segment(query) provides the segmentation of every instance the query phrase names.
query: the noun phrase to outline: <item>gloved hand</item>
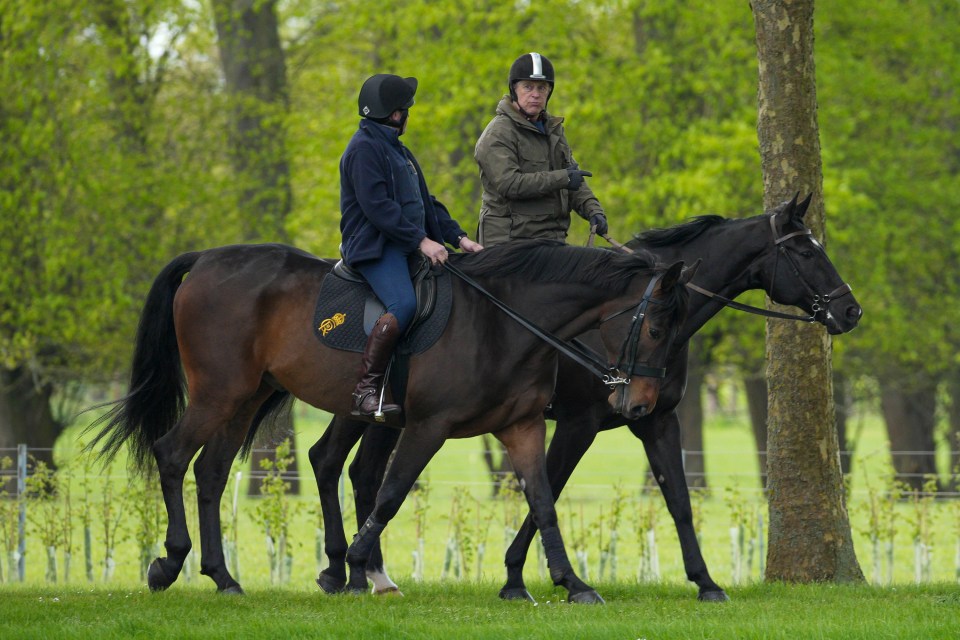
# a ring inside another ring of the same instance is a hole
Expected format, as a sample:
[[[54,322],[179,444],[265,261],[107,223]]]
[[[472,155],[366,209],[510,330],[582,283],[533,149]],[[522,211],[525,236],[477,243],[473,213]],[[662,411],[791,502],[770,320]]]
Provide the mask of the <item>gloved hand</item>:
[[[606,217],[603,213],[596,213],[590,216],[589,222],[591,227],[596,226],[596,234],[603,236],[607,234],[608,230],[608,225]]]
[[[583,177],[585,176],[592,177],[592,173],[588,171],[584,171],[579,169],[578,163],[575,162],[567,168],[569,182],[566,188],[572,191],[577,190],[583,183]]]

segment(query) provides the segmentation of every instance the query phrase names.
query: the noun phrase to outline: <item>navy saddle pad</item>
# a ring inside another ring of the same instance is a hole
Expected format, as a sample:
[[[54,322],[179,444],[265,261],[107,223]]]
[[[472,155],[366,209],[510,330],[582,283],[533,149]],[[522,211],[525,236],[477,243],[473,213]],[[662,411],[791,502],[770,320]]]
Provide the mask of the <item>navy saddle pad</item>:
[[[384,312],[384,307],[367,283],[338,275],[336,271],[331,271],[322,281],[314,316],[314,332],[324,345],[337,349],[363,353],[369,334],[377,320]],[[452,304],[452,289],[449,274],[445,271],[432,271],[414,282],[418,292],[418,311],[413,323],[398,345],[398,352],[413,354],[424,352],[437,341],[446,327]]]

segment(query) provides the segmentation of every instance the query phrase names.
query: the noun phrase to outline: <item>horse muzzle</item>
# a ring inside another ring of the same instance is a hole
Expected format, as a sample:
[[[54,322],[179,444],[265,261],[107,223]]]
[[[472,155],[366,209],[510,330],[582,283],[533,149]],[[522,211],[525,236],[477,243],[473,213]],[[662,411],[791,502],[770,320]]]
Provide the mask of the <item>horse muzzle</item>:
[[[654,410],[659,396],[660,380],[651,378],[639,377],[634,377],[629,384],[621,385],[609,396],[608,401],[615,412],[630,420],[642,418],[648,415]]]
[[[856,328],[863,314],[862,307],[854,300],[839,302],[828,305],[824,311],[823,323],[830,335],[837,335],[849,332]]]

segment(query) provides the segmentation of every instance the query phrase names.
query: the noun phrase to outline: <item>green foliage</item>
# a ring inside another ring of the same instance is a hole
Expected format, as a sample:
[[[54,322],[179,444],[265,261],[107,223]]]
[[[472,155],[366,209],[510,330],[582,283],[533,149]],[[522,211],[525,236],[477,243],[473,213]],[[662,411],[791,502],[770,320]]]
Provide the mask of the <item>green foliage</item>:
[[[552,59],[558,75],[549,110],[565,117],[568,137],[610,219],[611,233],[621,240],[652,226],[666,226],[705,212],[739,217],[760,213],[761,179],[755,130],[757,66],[752,15],[740,0],[694,3],[630,0],[517,2],[400,0],[386,6],[349,0],[333,4],[288,0],[277,4],[290,101],[280,129],[285,135],[294,204],[284,226],[294,245],[331,257],[339,246],[339,157],[357,126],[356,96],[364,77],[385,71],[417,76],[421,83],[405,140],[420,160],[432,189],[468,231],[475,228],[479,206],[479,179],[472,148],[506,88],[506,72],[515,56],[536,49]],[[150,281],[177,252],[246,240],[261,221],[245,220],[235,203],[252,186],[236,176],[227,150],[230,98],[225,94],[210,3],[151,0],[123,2],[1,0],[0,10],[0,286],[0,367],[29,366],[40,380],[115,380],[127,368],[136,319]],[[852,375],[922,369],[935,376],[956,366],[960,351],[956,317],[960,180],[958,56],[960,9],[954,1],[906,3],[849,0],[818,4],[815,18],[818,95],[829,252],[865,307],[864,328],[837,341],[835,363]],[[726,311],[708,329],[723,337],[717,357],[756,372],[762,355],[764,322]],[[586,239],[587,226],[574,220],[571,243]],[[760,293],[744,296],[745,303],[762,304]]]

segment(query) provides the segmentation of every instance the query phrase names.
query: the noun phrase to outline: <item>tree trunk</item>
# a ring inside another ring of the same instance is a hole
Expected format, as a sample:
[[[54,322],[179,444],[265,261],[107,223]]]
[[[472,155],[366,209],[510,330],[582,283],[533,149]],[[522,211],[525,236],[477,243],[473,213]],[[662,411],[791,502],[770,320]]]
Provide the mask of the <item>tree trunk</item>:
[[[243,226],[241,236],[244,241],[288,242],[284,221],[291,209],[291,197],[285,123],[289,107],[284,50],[281,45],[275,0],[212,0],[217,31],[221,65],[231,103],[230,149],[235,182],[238,186],[236,203]],[[261,459],[274,456],[271,452],[255,451],[252,455],[252,473],[259,473]],[[291,450],[294,460],[288,480],[292,482],[291,493],[300,493],[294,470],[298,469],[296,449]],[[251,495],[259,495],[260,481],[252,477],[247,489]],[[285,437],[293,438],[293,415],[291,411]]]
[[[280,40],[275,0],[212,0],[221,64],[231,102],[230,147],[235,179],[238,186],[236,205],[241,213],[244,241],[286,242],[284,221],[291,208],[291,197],[285,123],[289,105],[287,90],[285,58]]]
[[[767,383],[762,371],[744,376],[744,382],[750,419],[757,452],[762,487],[766,488],[767,480],[767,410],[768,394]]]
[[[936,474],[935,444],[936,408],[937,385],[935,381],[923,380],[905,387],[903,381],[909,379],[904,371],[903,375],[880,378],[881,405],[891,449],[893,467],[898,481],[903,482],[915,491],[921,491],[928,476]]]
[[[863,575],[856,557],[844,498],[833,404],[830,339],[822,326],[767,320],[768,440],[769,539],[765,580],[771,581],[863,581]],[[758,129],[764,185],[764,209],[770,210],[799,191],[814,195],[805,220],[819,240],[824,242],[824,214],[822,204],[822,172],[818,134],[814,60],[813,1],[753,0],[759,68]]]
[[[838,443],[840,449],[841,471],[845,477],[852,473],[853,460],[851,448],[847,438],[847,423],[852,411],[852,406],[847,389],[849,383],[846,378],[833,372],[833,388],[835,419]]]
[[[951,479],[950,490],[955,492],[960,491],[960,378],[954,375],[947,380],[946,389],[950,400],[947,413],[948,417],[948,431],[947,440],[950,452],[949,460],[950,462],[949,471]]]
[[[16,448],[18,444],[26,444],[31,455],[53,467],[52,447],[54,442],[63,429],[63,425],[57,421],[51,410],[50,399],[53,390],[51,384],[38,382],[27,367],[23,366],[14,369],[0,368],[0,458],[7,457],[16,460]]]
[[[676,410],[681,430],[681,441],[685,453],[684,460],[684,470],[689,488],[706,488],[708,484],[705,468],[703,431],[704,423],[703,390],[709,358],[709,348],[705,341],[696,335],[691,338],[688,350],[688,359],[686,389]]]

